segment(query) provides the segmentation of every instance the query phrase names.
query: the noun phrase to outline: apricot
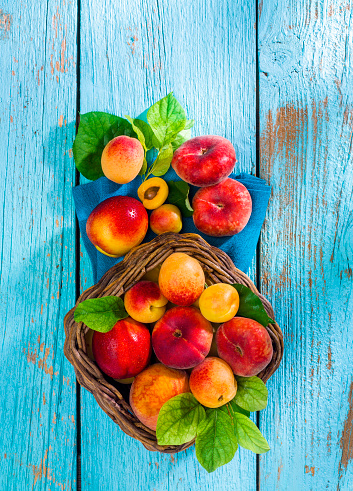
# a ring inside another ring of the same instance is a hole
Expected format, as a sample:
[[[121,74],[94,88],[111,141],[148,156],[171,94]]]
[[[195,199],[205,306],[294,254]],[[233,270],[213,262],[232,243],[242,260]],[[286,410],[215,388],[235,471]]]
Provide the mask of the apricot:
[[[217,408],[227,403],[235,397],[237,390],[237,383],[231,368],[224,360],[216,357],[208,357],[199,365],[194,368],[190,376],[190,390],[198,401],[203,405],[210,408]]]
[[[150,226],[153,232],[159,235],[163,233],[170,232],[179,233],[182,227],[182,222],[181,213],[179,209],[174,205],[170,204],[164,204],[158,208],[153,211],[150,217]]]
[[[142,167],[144,159],[144,150],[139,140],[125,135],[121,135],[114,138],[107,144],[102,153],[101,160],[102,169],[105,176],[112,181],[120,184],[124,184],[132,181],[139,173]]]
[[[142,202],[145,208],[149,210],[153,210],[158,208],[165,202],[167,198],[169,193],[169,189],[167,183],[162,179],[158,177],[153,177],[143,182],[138,189],[137,192],[139,198]]]
[[[223,283],[218,283],[211,286],[204,290],[199,299],[199,307],[203,316],[211,322],[220,323],[226,322],[235,316],[239,307],[239,295],[236,289],[231,285]]]
[[[209,353],[213,336],[213,329],[211,323],[202,316],[199,310],[193,307],[174,307],[166,312],[164,316],[156,323],[152,333],[152,345],[155,353],[159,361],[168,366],[173,368],[186,369],[194,367],[203,361],[206,355]]]
[[[168,400],[177,395],[183,393],[190,392],[188,377],[185,371],[172,369],[158,363],[150,366],[139,374],[135,379],[130,390],[130,405],[135,415],[144,425],[153,430],[156,430],[158,416],[161,408]]]
[[[205,280],[205,276],[199,261],[184,253],[172,253],[162,264],[159,276],[159,284],[162,294],[171,302],[180,306],[189,306],[194,303],[201,294],[204,288]]]
[[[129,290],[125,293],[124,302],[125,308],[129,315],[138,322],[147,323],[152,323],[157,321],[162,317],[165,312],[168,301],[161,293],[158,284],[150,281],[141,281],[137,283]]]

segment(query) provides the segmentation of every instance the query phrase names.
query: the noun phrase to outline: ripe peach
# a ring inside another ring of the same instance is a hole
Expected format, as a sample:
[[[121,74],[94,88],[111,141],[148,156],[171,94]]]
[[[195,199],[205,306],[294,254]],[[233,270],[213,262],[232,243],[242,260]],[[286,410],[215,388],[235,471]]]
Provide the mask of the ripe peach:
[[[153,323],[162,317],[166,309],[166,305],[168,301],[161,293],[158,284],[150,281],[141,281],[137,283],[129,290],[125,294],[124,301],[125,309],[130,316],[137,321],[145,323]]]
[[[236,160],[235,150],[231,142],[225,138],[220,136],[207,135],[193,138],[187,141],[176,150],[173,157],[171,165],[179,177],[190,184],[200,187],[215,185],[224,180],[233,170]]]
[[[149,210],[153,210],[158,208],[164,203],[167,198],[169,193],[169,189],[167,183],[162,179],[158,177],[153,177],[143,182],[138,189],[137,192],[139,198],[142,202],[145,208]]]
[[[173,253],[162,264],[159,276],[159,284],[162,294],[171,302],[177,305],[184,306],[188,306],[194,303],[201,294],[204,288],[205,280],[204,273],[200,264],[197,260],[184,253]]]
[[[232,236],[243,230],[250,218],[252,210],[252,202],[250,194],[246,187],[239,182],[228,177],[226,180],[216,185],[200,189],[197,191],[193,199],[193,205],[194,211],[193,218],[196,228],[207,235],[219,237],[222,236]]]
[[[103,372],[109,376],[116,379],[124,379],[136,376],[139,373],[149,364],[151,353],[151,336],[147,327],[131,318],[127,318],[122,320],[117,321],[112,330],[106,333],[95,331],[93,335],[93,340],[92,344],[93,352],[96,362]]]
[[[118,257],[124,255],[135,246],[141,243],[145,236],[148,228],[148,216],[146,211],[142,204],[137,200],[131,197],[125,196],[116,196],[107,199],[100,203],[91,213],[86,224],[86,231],[89,239],[100,252],[112,257]]]
[[[174,205],[170,204],[164,204],[152,212],[150,218],[150,226],[153,232],[159,235],[166,232],[172,232],[177,233],[181,231],[182,225],[181,211]]]
[[[201,364],[194,368],[190,376],[190,390],[198,401],[203,405],[210,408],[217,408],[227,403],[235,397],[237,390],[237,383],[231,368],[225,361],[215,357],[207,357]]]
[[[167,401],[173,397],[182,393],[190,392],[187,373],[183,371],[171,369],[159,363],[150,366],[136,377],[131,387],[130,394],[130,404],[133,411],[136,416],[144,425],[153,430],[156,430],[158,416],[161,408]]]
[[[191,368],[202,362],[209,351],[211,346],[213,335],[213,328],[209,321],[205,319],[197,309],[193,307],[174,307],[166,312],[164,316],[156,323],[152,333],[152,345],[158,360],[167,366],[174,368],[185,369]]]
[[[121,135],[112,139],[104,148],[101,158],[102,169],[105,176],[112,181],[121,184],[127,183],[133,180],[139,173],[142,167],[144,158],[144,150],[139,140],[125,135]]]
[[[236,289],[231,285],[223,283],[218,283],[211,286],[204,290],[199,299],[199,307],[203,316],[211,322],[220,323],[225,322],[234,317],[239,307],[239,295]]]
[[[217,332],[216,337],[217,348],[219,356],[227,362],[232,368],[234,373],[239,376],[248,377],[255,376],[265,368],[272,359],[273,351],[272,341],[265,327],[264,327],[256,321],[248,318],[239,317],[235,317],[220,326]]]

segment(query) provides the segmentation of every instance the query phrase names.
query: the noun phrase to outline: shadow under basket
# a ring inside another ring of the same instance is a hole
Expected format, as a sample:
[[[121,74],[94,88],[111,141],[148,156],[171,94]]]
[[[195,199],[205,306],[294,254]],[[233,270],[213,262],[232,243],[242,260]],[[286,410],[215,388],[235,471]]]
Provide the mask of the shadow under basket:
[[[239,283],[245,285],[260,297],[264,307],[270,318],[274,319],[274,312],[269,302],[258,291],[248,276],[236,268],[228,255],[219,249],[211,246],[197,234],[180,234],[168,233],[158,236],[150,242],[136,247],[127,254],[123,261],[109,269],[97,284],[83,292],[77,301],[76,305],[87,299],[96,298],[112,295],[120,297],[136,283],[149,271],[162,263],[167,257],[176,252],[183,252],[193,257],[199,261],[205,273],[206,281],[210,284],[222,282],[227,283]],[[104,375],[94,361],[88,356],[85,336],[89,328],[81,322],[77,323],[74,320],[75,307],[65,315],[64,324],[66,337],[64,348],[65,355],[74,368],[78,382],[93,394],[98,404],[125,433],[138,440],[150,451],[159,451],[165,453],[174,453],[179,452],[193,445],[194,441],[178,446],[162,446],[158,445],[155,431],[151,430],[141,423],[134,415],[128,401],[129,386],[123,385]],[[270,378],[279,366],[283,353],[283,333],[275,321],[266,328],[271,338],[273,345],[273,356],[271,362],[258,376],[265,382]]]

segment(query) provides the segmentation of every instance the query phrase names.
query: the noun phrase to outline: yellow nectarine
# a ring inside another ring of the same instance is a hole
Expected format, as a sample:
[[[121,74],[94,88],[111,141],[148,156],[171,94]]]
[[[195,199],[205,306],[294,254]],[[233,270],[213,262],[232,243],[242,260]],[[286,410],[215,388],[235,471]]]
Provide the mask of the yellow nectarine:
[[[223,283],[218,283],[208,287],[208,288],[204,290],[199,299],[199,307],[203,316],[211,322],[222,323],[228,321],[236,315],[239,307],[239,295],[236,289],[231,285]]]

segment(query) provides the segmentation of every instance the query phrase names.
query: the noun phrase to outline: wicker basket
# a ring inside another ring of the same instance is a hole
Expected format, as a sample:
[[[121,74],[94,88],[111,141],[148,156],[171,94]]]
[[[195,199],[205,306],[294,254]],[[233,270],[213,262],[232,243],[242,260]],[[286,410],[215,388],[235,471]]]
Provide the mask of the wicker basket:
[[[195,234],[177,234],[170,233],[160,235],[150,242],[137,247],[126,256],[123,261],[112,267],[101,279],[98,283],[84,292],[79,298],[76,305],[87,299],[113,295],[120,296],[142,278],[145,273],[159,265],[170,255],[175,252],[184,252],[196,258],[201,264],[204,270],[206,278],[212,283],[239,283],[247,286],[261,298],[265,309],[270,317],[274,319],[274,313],[270,304],[258,291],[247,275],[236,268],[230,259],[223,251],[211,246],[199,236]],[[128,393],[129,387],[118,383],[103,374],[94,361],[90,359],[87,353],[85,338],[88,328],[82,323],[74,322],[74,307],[66,315],[64,321],[66,338],[64,348],[65,355],[73,366],[79,383],[93,394],[99,405],[124,432],[138,440],[150,451],[158,451],[166,453],[175,453],[190,447],[195,442],[191,442],[178,446],[161,446],[157,444],[156,435],[154,431],[147,428],[134,416],[128,401]],[[279,366],[283,351],[283,335],[276,322],[267,326],[273,345],[273,357],[270,363],[258,376],[266,382]]]

